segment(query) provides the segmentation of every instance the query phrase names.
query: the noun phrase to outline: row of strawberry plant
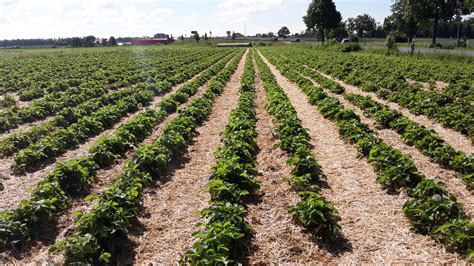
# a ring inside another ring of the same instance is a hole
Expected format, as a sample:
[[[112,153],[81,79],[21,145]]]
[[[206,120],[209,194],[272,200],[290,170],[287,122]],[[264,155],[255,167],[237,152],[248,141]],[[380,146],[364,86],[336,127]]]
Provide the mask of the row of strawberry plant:
[[[49,122],[34,126],[27,130],[10,134],[0,139],[0,156],[5,157],[13,155],[16,152],[27,147],[32,143],[36,142],[45,136],[61,127],[66,127],[77,122],[79,118],[88,115],[104,106],[115,104],[120,100],[133,94],[138,90],[134,87],[128,87],[128,88],[103,95],[98,98],[92,99],[76,107],[69,107],[62,110]],[[160,85],[159,87],[164,87],[164,85]]]
[[[170,83],[166,81],[161,84],[167,85],[164,87],[150,87],[138,90],[132,95],[119,100],[116,105],[108,105],[101,108],[97,111],[88,116],[83,117],[77,122],[66,128],[62,128],[44,136],[44,137],[36,142],[29,145],[26,149],[22,150],[14,155],[14,160],[13,169],[17,171],[23,171],[36,168],[41,165],[44,161],[57,156],[83,142],[107,128],[111,127],[124,116],[133,111],[137,111],[140,106],[147,105],[151,102],[155,95],[161,95],[168,92],[172,87]],[[213,63],[215,59],[211,58],[199,64],[198,68],[182,71],[190,74],[182,77],[191,76]]]
[[[253,65],[251,51],[246,56],[245,68],[241,80],[240,94],[238,106],[233,110],[228,119],[228,123],[224,131],[221,141],[223,145],[215,154],[216,162],[213,166],[208,189],[211,195],[210,206],[199,213],[206,222],[204,230],[193,234],[198,240],[193,246],[193,248],[185,253],[181,261],[186,264],[201,265],[209,264],[214,265],[224,262],[235,263],[246,247],[244,238],[249,235],[250,226],[245,220],[245,197],[259,188],[259,184],[254,178],[257,172],[256,167],[256,157],[258,150],[256,143],[256,114],[254,109],[255,89],[254,82],[255,72]]]
[[[373,117],[378,124],[383,127],[392,129],[399,133],[404,140],[413,145],[425,155],[429,156],[435,162],[447,168],[452,169],[457,172],[466,184],[469,189],[474,189],[474,157],[455,150],[438,135],[406,117],[403,114],[373,100],[371,97],[352,94],[349,94],[345,97],[354,104],[363,110],[365,115],[369,117]]]
[[[138,111],[139,107],[148,105],[152,100],[154,96],[153,92],[146,90],[140,90],[135,94],[120,100],[116,105],[107,106],[102,108],[88,116],[81,118],[78,122],[67,128],[62,128],[47,135],[42,139],[37,142],[31,144],[25,149],[18,152],[13,155],[14,163],[11,165],[13,170],[21,173],[27,170],[36,170],[49,159],[59,156],[68,150],[84,142],[91,137],[98,134],[104,130],[110,128],[122,118],[132,112]],[[158,90],[168,90],[169,88],[158,88]]]
[[[82,84],[88,84],[84,80],[71,79],[67,80],[57,80],[53,81],[45,88],[38,87],[34,87],[29,89],[20,91],[19,96],[20,100],[27,101],[38,98],[45,95],[53,93],[67,93],[69,89],[80,86]],[[115,90],[121,87],[133,85],[135,83],[132,81],[127,81],[117,82],[121,78],[115,75],[121,72],[109,72],[107,77],[101,76],[94,79],[108,89]],[[176,57],[176,59],[187,59],[197,60],[198,57],[202,57],[204,55],[209,55],[209,53],[204,53],[202,51],[192,53],[188,52],[172,55],[174,54],[169,55],[172,57]],[[160,63],[151,67],[160,69],[161,73],[165,72],[167,66],[170,61],[166,60],[164,61],[157,61]],[[153,80],[156,81],[164,78],[164,75],[155,75],[159,73],[155,73]],[[163,58],[170,58],[170,57],[165,54]]]
[[[90,148],[90,152],[95,162],[101,167],[105,167],[111,164],[123,154],[127,150],[131,148],[134,143],[139,143],[138,141],[134,141],[137,136],[143,134],[142,130],[131,122],[123,125],[112,135],[103,136]],[[233,53],[206,70],[193,80],[182,85],[176,93],[164,99],[159,103],[157,111],[148,111],[151,112],[155,112],[155,116],[160,116],[161,113],[172,113],[178,110],[179,105],[187,101],[190,97],[196,93],[198,89],[215,76],[225,69],[231,58],[235,57],[235,53]]]
[[[95,98],[108,92],[107,87],[90,84],[84,84],[78,87],[74,87],[65,92],[60,91],[60,92],[49,94],[43,98],[31,102],[28,106],[20,108],[15,108],[7,111],[0,114],[0,132],[3,132],[9,129],[14,128],[23,123],[32,122],[46,117],[57,112],[66,107],[75,106],[90,99]],[[163,66],[165,70],[170,66],[174,69],[178,66],[194,61],[195,59],[189,56],[185,57],[177,56],[177,58],[170,55],[170,57],[163,59],[158,67]],[[133,84],[141,82],[146,82],[145,78],[137,78]]]
[[[13,96],[9,94],[5,94],[0,100],[0,108],[11,108],[17,105],[16,101]]]
[[[58,91],[57,93],[49,94],[46,98],[32,102],[28,108],[23,108],[12,110],[6,114],[8,117],[9,113],[11,117],[8,122],[14,126],[15,126],[15,112],[19,112],[20,120],[30,121],[30,118],[27,113],[31,113],[31,110],[35,110],[33,115],[36,116],[41,115],[48,112],[49,109],[55,109],[50,111],[57,111],[57,107],[53,103],[59,99],[67,99],[68,95],[73,95],[81,91],[81,88],[100,87],[105,88],[106,86],[99,83],[85,83],[79,87],[73,88],[69,93],[65,93],[62,91]],[[167,71],[170,64],[173,65],[175,59],[172,53],[166,56],[161,63],[155,67],[159,68],[163,68],[164,71]],[[177,57],[178,61],[183,60],[183,63],[190,62],[190,57],[185,55]],[[138,78],[133,82],[128,82],[129,86],[130,85],[140,82]],[[20,121],[16,121],[17,123],[22,122]],[[145,81],[144,79],[141,81]]]
[[[40,97],[48,93],[67,90],[71,87],[77,87],[82,85],[106,87],[112,89],[132,85],[142,78],[159,80],[163,77],[156,76],[158,67],[164,58],[172,58],[178,50],[180,55],[191,56],[197,52],[192,49],[175,49],[164,47],[144,49],[137,53],[131,50],[118,49],[81,51],[70,51],[66,53],[50,53],[15,57],[15,60],[0,60],[1,67],[0,72],[0,94],[16,91],[21,100],[29,100]]]
[[[330,91],[333,93],[339,94],[343,94],[345,91],[344,87],[338,83],[322,75],[318,72],[313,70],[307,66],[302,64],[294,64],[291,57],[282,56],[282,58],[284,58],[288,61],[280,62],[286,67],[291,67],[284,64],[290,64],[294,67],[295,67],[304,74],[312,79],[316,82],[321,86]]]
[[[68,262],[85,262],[94,263],[111,261],[121,239],[126,238],[133,221],[140,212],[144,188],[165,174],[172,159],[184,153],[190,141],[196,133],[196,129],[210,114],[214,101],[220,94],[237,67],[241,53],[238,57],[232,60],[230,64],[212,80],[203,96],[194,100],[185,108],[181,110],[179,116],[168,123],[165,127],[162,134],[152,144],[140,146],[136,151],[136,155],[128,162],[123,174],[119,176],[115,183],[100,195],[97,203],[90,212],[81,214],[76,222],[77,226],[77,231],[75,235],[57,243],[51,247],[50,251],[64,251]]]
[[[373,75],[384,77],[393,76],[404,82],[410,79],[429,83],[432,91],[440,95],[448,96],[454,98],[463,98],[469,101],[474,99],[474,90],[472,90],[473,81],[472,77],[474,73],[471,65],[454,60],[436,60],[424,58],[416,58],[401,56],[384,56],[366,53],[338,54],[331,55],[325,52],[323,57],[329,57],[332,61],[328,63],[339,64],[338,69],[349,74],[353,71],[359,71],[363,70],[368,76]],[[435,85],[436,81],[442,81],[450,85],[442,90],[435,90]],[[352,78],[364,80],[365,76],[351,74]],[[383,86],[383,81],[379,84]],[[418,84],[419,88],[422,87]]]
[[[206,66],[213,62],[226,56],[228,52],[217,54],[204,61],[199,64],[194,64],[191,66],[185,65],[181,66],[174,71],[169,73],[170,75],[164,79],[165,81],[153,84],[141,83],[133,87],[129,87],[106,94],[97,98],[92,99],[74,107],[68,107],[61,110],[50,122],[35,126],[28,130],[8,135],[0,140],[0,156],[10,156],[22,149],[26,148],[31,144],[37,142],[48,134],[60,128],[64,128],[78,122],[80,119],[89,115],[103,107],[116,104],[123,99],[137,93],[137,88],[143,88],[154,91],[156,95],[159,93],[158,88],[170,88],[171,86],[188,79]],[[198,60],[203,59],[197,55],[193,59]]]
[[[118,158],[137,145],[150,135],[157,124],[161,123],[166,116],[176,110],[165,108],[160,105],[157,110],[148,109],[120,127],[109,137],[100,138],[90,149],[88,156],[61,162],[55,168],[37,187],[33,192],[30,200],[21,202],[16,210],[0,212],[0,248],[4,248],[13,242],[26,241],[35,237],[43,226],[68,208],[71,197],[75,196],[78,191],[85,191],[96,179],[96,170],[113,165],[115,161],[110,158]],[[182,85],[175,93],[167,97],[171,102],[184,103],[190,96],[195,94],[198,88],[224,68],[226,61],[222,61],[200,75],[195,79]]]
[[[306,64],[312,68],[326,73],[332,75],[364,90],[374,92],[381,98],[395,102],[401,106],[407,108],[413,113],[417,115],[421,114],[426,116],[471,138],[474,136],[474,111],[469,100],[462,98],[458,98],[443,94],[431,91],[426,91],[415,85],[408,83],[400,74],[393,65],[389,65],[384,61],[379,65],[369,61],[367,56],[347,55],[319,51],[315,52],[310,50],[293,53],[277,48],[270,49],[277,49],[287,56],[293,58],[299,62]]]
[[[404,205],[403,210],[414,230],[418,233],[435,237],[449,248],[463,254],[467,255],[470,260],[474,256],[474,226],[453,194],[447,192],[443,184],[427,178],[419,172],[411,158],[403,154],[398,150],[386,144],[365,124],[361,122],[359,117],[351,110],[347,110],[337,99],[327,95],[322,88],[314,86],[310,81],[294,70],[282,68],[274,57],[266,53],[270,61],[274,63],[286,77],[298,84],[301,89],[307,96],[310,103],[317,106],[318,110],[327,118],[337,123],[341,137],[356,145],[361,156],[367,157],[369,162],[374,166],[379,175],[377,179],[382,186],[390,190],[405,189],[411,198]]]
[[[288,153],[289,157],[287,164],[292,167],[292,177],[290,181],[295,191],[297,191],[302,200],[288,210],[294,215],[295,219],[307,229],[318,235],[329,237],[336,235],[339,231],[340,227],[337,223],[337,211],[330,202],[318,193],[318,182],[326,178],[319,164],[317,163],[311,150],[309,142],[310,138],[308,131],[301,125],[301,121],[297,118],[297,113],[284,91],[278,84],[273,74],[270,69],[264,62],[259,55],[256,60],[265,91],[269,102],[267,108],[270,113],[278,119],[276,130],[279,141],[278,146]]]
[[[352,94],[345,94],[344,96],[355,105],[363,110],[365,115],[369,117],[373,117],[378,124],[383,127],[392,129],[398,133],[408,144],[413,145],[425,155],[429,156],[433,161],[448,169],[452,169],[458,173],[465,183],[468,189],[472,189],[474,185],[473,181],[474,177],[474,157],[455,150],[438,135],[406,117],[403,114],[375,101],[371,97]],[[312,69],[307,68],[300,64],[296,63],[290,58],[286,58],[286,60],[281,60],[275,57],[275,61],[280,65],[282,69],[294,69],[308,77],[312,78],[320,76],[318,72]],[[316,79],[319,86],[325,89],[332,90],[328,89],[326,84],[319,83],[319,79]]]

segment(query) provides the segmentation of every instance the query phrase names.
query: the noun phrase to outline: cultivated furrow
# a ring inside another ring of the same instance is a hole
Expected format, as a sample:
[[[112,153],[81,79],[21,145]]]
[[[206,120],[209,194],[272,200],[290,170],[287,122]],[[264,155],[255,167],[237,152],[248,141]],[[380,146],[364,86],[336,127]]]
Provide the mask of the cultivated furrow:
[[[455,193],[460,203],[462,203],[467,214],[472,217],[474,213],[474,198],[472,192],[468,190],[461,179],[456,177],[456,173],[452,170],[443,169],[440,165],[433,162],[413,146],[408,145],[403,141],[398,133],[390,129],[379,129],[375,121],[372,119],[365,116],[362,110],[350,103],[344,96],[332,93],[330,91],[324,90],[327,94],[338,99],[342,103],[345,108],[352,110],[360,117],[362,122],[366,124],[377,133],[378,137],[382,139],[386,143],[394,147],[403,153],[409,155],[415,163],[418,170],[424,175],[445,183],[449,191]]]
[[[135,258],[122,258],[123,260],[134,259],[129,263],[149,263],[153,262],[169,264],[176,263],[184,252],[191,247],[193,242],[192,233],[197,230],[196,224],[201,222],[197,212],[206,207],[210,198],[206,188],[214,159],[213,154],[220,144],[220,136],[227,123],[227,118],[232,110],[237,106],[238,92],[240,85],[240,78],[243,72],[246,56],[244,55],[240,61],[237,69],[224,89],[223,93],[216,101],[208,120],[197,130],[198,135],[188,148],[185,156],[177,164],[182,164],[180,168],[174,169],[166,180],[156,188],[147,189],[144,198],[144,214],[139,219],[141,225],[140,234],[130,237],[135,244]]]
[[[281,75],[279,71],[265,59],[264,60],[270,67],[278,82],[285,90],[297,111],[303,125],[309,130],[317,159],[328,179],[329,190],[323,188],[322,194],[335,204],[341,218],[341,225],[343,234],[349,242],[341,247],[341,243],[334,242],[328,249],[333,251],[334,256],[333,261],[337,263],[384,263],[430,262],[434,263],[455,262],[461,259],[459,255],[446,252],[443,247],[428,237],[416,234],[410,230],[410,225],[401,210],[408,198],[405,194],[395,195],[390,195],[385,192],[376,181],[377,175],[365,159],[358,159],[357,150],[339,138],[338,130],[335,124],[326,119],[317,111],[315,107],[309,104],[305,95],[297,86]]]
[[[257,166],[258,174],[256,178],[261,185],[256,202],[248,204],[248,213],[246,219],[252,226],[252,237],[249,244],[250,250],[246,257],[249,264],[284,263],[297,263],[324,262],[328,261],[327,255],[318,246],[309,234],[305,233],[303,228],[295,224],[287,209],[296,204],[300,199],[292,190],[291,186],[286,179],[291,176],[291,168],[287,164],[288,157],[284,151],[275,146],[276,141],[273,132],[275,125],[271,116],[265,109],[267,102],[262,83],[257,73],[256,82],[256,99],[255,106],[258,120],[256,126],[258,134],[257,143],[259,150],[257,157]]]
[[[335,81],[344,87],[347,93],[352,93],[371,97],[376,101],[382,104],[388,105],[391,108],[400,112],[407,117],[416,122],[426,127],[426,128],[434,130],[437,133],[449,144],[455,149],[461,151],[465,152],[467,154],[474,154],[474,146],[469,138],[462,134],[452,129],[443,127],[441,124],[437,123],[425,116],[421,115],[415,115],[411,113],[408,109],[402,107],[395,103],[390,101],[386,101],[379,98],[373,93],[369,92],[365,92],[354,86],[345,83],[337,79],[323,73],[319,72],[323,76]]]
[[[15,176],[9,167],[13,162],[12,158],[3,159],[5,162],[1,169],[5,179],[2,182],[5,188],[0,194],[1,198],[0,203],[0,209],[12,209],[16,207],[20,201],[29,197],[29,190],[35,187],[38,181],[42,180],[43,177],[54,169],[56,164],[52,162],[59,162],[64,160],[73,159],[88,154],[90,148],[100,137],[111,134],[122,125],[132,120],[141,113],[142,113],[148,108],[156,108],[162,99],[178,90],[181,85],[188,81],[173,86],[170,91],[162,95],[155,97],[149,106],[141,108],[137,111],[128,116],[123,118],[110,129],[104,131],[90,139],[76,148],[67,152],[54,160],[50,160],[51,163],[38,171],[27,173],[21,177]],[[189,80],[190,82],[206,70],[199,73]]]

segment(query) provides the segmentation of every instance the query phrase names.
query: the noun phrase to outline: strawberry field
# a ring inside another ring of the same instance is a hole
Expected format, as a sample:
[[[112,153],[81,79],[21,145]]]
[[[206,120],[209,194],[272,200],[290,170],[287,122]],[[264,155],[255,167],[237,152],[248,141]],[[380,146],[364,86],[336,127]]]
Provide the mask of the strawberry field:
[[[236,48],[159,47],[84,49],[38,53],[7,52],[0,56],[0,258],[3,264],[67,263],[114,264],[140,264],[150,263],[203,265],[281,263],[474,263],[474,66],[463,60],[386,55],[366,52],[344,53],[302,45],[270,47]]]

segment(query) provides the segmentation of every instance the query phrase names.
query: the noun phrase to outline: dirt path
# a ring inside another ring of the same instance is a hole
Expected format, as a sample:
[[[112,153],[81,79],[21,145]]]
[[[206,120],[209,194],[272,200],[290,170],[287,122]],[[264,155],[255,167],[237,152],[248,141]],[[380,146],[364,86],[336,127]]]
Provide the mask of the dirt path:
[[[24,107],[30,104],[30,101],[22,101],[17,93],[15,93],[10,95],[14,96],[13,97],[16,103],[16,106],[20,108]]]
[[[145,111],[145,108],[140,108],[139,110],[123,118],[110,129],[106,130],[91,138],[86,142],[58,157],[48,165],[37,171],[20,176],[15,176],[11,170],[10,167],[14,160],[10,158],[2,159],[1,162],[0,169],[2,177],[2,182],[5,188],[4,190],[0,192],[0,210],[7,209],[12,209],[16,207],[21,200],[29,198],[30,194],[29,190],[34,188],[39,181],[43,180],[44,177],[53,170],[57,162],[65,160],[73,159],[78,157],[87,155],[91,146],[102,136],[114,134],[112,133],[123,124],[129,122],[141,113]],[[160,101],[167,96],[177,91],[182,84],[175,85],[167,94],[155,97],[148,107],[151,108],[156,108]],[[200,73],[189,80],[190,81],[196,78]]]
[[[366,96],[370,96],[374,100],[382,104],[388,105],[391,108],[400,112],[407,117],[412,120],[426,127],[427,128],[432,129],[437,133],[449,144],[456,150],[462,151],[468,154],[474,154],[474,146],[469,138],[462,134],[452,129],[446,128],[440,124],[435,122],[427,117],[422,115],[415,115],[411,113],[408,109],[404,108],[393,102],[386,101],[378,98],[375,93],[365,92],[354,86],[345,83],[337,79],[323,73],[319,72],[322,75],[337,82],[344,87],[347,93],[352,93]]]
[[[260,150],[257,156],[257,166],[258,174],[256,178],[261,184],[256,203],[248,205],[248,211],[246,219],[251,225],[253,232],[250,251],[247,257],[248,263],[253,264],[308,263],[317,261],[322,262],[327,261],[327,253],[316,245],[309,234],[305,233],[302,228],[294,223],[288,209],[300,200],[285,179],[291,176],[291,169],[286,162],[288,157],[284,151],[274,146],[276,140],[273,135],[275,125],[270,114],[265,110],[266,98],[260,78],[256,77],[256,92],[257,96],[255,104],[258,121],[256,126],[258,134],[257,139],[257,144]]]
[[[237,106],[240,83],[240,78],[244,70],[245,54],[230,81],[226,86],[223,93],[216,101],[209,118],[198,130],[198,135],[187,150],[182,167],[176,170],[169,176],[169,180],[163,183],[157,188],[146,189],[144,200],[144,214],[139,219],[141,225],[138,233],[129,237],[136,247],[134,248],[135,258],[129,256],[119,259],[128,263],[142,264],[154,262],[168,264],[175,264],[187,249],[191,248],[194,241],[192,233],[199,229],[195,226],[202,221],[197,212],[207,207],[210,196],[206,189],[211,171],[211,166],[214,160],[213,154],[220,145],[221,134],[226,126],[228,117],[231,111]]]
[[[422,82],[410,79],[406,79],[406,81],[410,84],[417,84],[417,83],[421,84],[423,90],[428,91],[433,91],[430,87],[430,84],[426,82]],[[435,86],[434,91],[440,93],[441,92],[446,88],[450,85],[449,84],[441,81],[435,81]]]
[[[472,218],[474,214],[474,199],[473,192],[469,191],[461,179],[457,177],[455,172],[451,170],[443,169],[439,164],[432,162],[430,158],[424,155],[413,146],[407,145],[402,139],[398,133],[390,129],[378,129],[374,120],[365,116],[364,115],[362,110],[351,103],[343,96],[332,93],[326,90],[326,93],[338,99],[343,104],[345,108],[353,110],[361,119],[362,122],[368,125],[371,129],[375,131],[379,137],[387,144],[394,147],[399,150],[404,154],[409,155],[415,163],[419,172],[429,178],[444,182],[448,190],[456,195],[459,202],[463,204],[468,215]],[[316,84],[314,80],[310,80]]]
[[[4,100],[5,99],[5,95],[8,95],[12,97],[15,102],[15,104],[14,106],[18,107],[22,107],[28,105],[29,103],[29,101],[21,101],[19,96],[18,93],[19,92],[8,92],[0,96],[0,101]],[[3,111],[7,109],[6,107],[0,106],[0,111]]]
[[[283,87],[296,109],[304,127],[309,130],[317,160],[327,177],[328,188],[324,188],[321,192],[327,199],[333,202],[341,218],[340,223],[343,235],[347,238],[349,249],[334,252],[333,262],[346,264],[361,263],[374,263],[379,264],[396,263],[411,263],[415,262],[426,263],[453,263],[461,260],[460,256],[446,252],[442,246],[428,237],[416,234],[411,231],[409,224],[402,212],[402,206],[408,198],[405,194],[395,195],[388,195],[376,181],[377,175],[365,159],[358,159],[358,154],[354,146],[346,143],[340,139],[336,125],[322,116],[315,107],[309,104],[306,97],[295,84],[290,82],[279,73],[274,66],[270,65],[272,71],[275,75],[279,84]],[[338,251],[337,242],[334,250]]]

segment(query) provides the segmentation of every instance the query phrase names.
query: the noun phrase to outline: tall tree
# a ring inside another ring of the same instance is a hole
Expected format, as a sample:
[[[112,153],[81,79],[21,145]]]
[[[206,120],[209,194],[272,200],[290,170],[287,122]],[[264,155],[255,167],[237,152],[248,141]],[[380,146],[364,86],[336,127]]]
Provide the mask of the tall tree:
[[[465,0],[463,4],[464,6],[468,11],[470,13],[474,12],[474,0]]]
[[[71,45],[73,48],[80,47],[82,46],[82,42],[81,38],[77,37],[73,37],[71,41]]]
[[[288,27],[284,26],[278,31],[277,35],[278,33],[278,36],[286,39],[289,34],[290,36],[290,29],[289,31]]]
[[[338,12],[334,3],[332,0],[312,0],[308,8],[306,16],[303,17],[303,20],[309,30],[315,31],[316,29],[320,32],[321,36],[321,42],[324,43],[325,39],[325,31],[332,29],[337,28],[342,19],[340,12]]]
[[[200,39],[200,36],[198,32],[196,31],[194,34],[194,38],[197,43],[199,43]]]
[[[108,41],[108,45],[111,46],[117,46],[117,42],[114,36],[111,36]]]
[[[424,11],[423,15],[426,20],[432,20],[432,45],[436,45],[436,41],[438,33],[439,25],[439,20],[446,21],[451,20],[454,16],[456,12],[457,8],[457,2],[460,0],[424,0],[425,4],[424,7]]]
[[[406,34],[410,43],[411,43],[416,33],[418,28],[425,20],[426,15],[425,14],[426,7],[425,1],[431,1],[429,0],[399,0],[392,5],[392,15],[386,18],[384,22],[384,29],[389,33],[393,33],[397,32]]]
[[[96,38],[94,36],[90,35],[88,36],[86,36],[84,42],[85,46],[88,47],[93,47],[95,46],[95,42]]]
[[[204,39],[207,45],[208,37],[207,32],[205,32]]]
[[[377,26],[376,22],[374,18],[367,14],[362,14],[364,15],[358,15],[357,17],[353,18],[349,18],[346,22],[347,27],[350,33],[351,32],[356,32],[358,37],[361,38],[365,37],[366,35],[370,35],[376,30]]]

